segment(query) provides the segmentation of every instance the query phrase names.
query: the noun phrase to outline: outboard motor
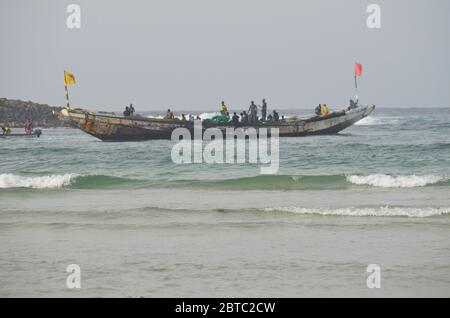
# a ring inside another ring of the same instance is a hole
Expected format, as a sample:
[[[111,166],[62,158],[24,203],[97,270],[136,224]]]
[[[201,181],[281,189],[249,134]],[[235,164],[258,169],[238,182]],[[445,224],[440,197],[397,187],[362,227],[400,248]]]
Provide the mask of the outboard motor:
[[[35,135],[39,138],[42,133],[43,132],[39,129],[35,129],[34,131]]]

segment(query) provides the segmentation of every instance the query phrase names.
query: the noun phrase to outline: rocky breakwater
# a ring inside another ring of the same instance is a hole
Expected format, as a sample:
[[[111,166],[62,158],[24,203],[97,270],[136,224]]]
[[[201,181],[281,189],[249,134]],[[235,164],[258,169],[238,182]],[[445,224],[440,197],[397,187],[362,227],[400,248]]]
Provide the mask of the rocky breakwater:
[[[29,101],[15,100],[0,98],[0,125],[14,128],[15,127],[23,127],[26,119],[30,119],[33,123],[33,127],[59,127],[63,125],[53,113],[53,111],[60,111],[63,107],[56,107],[45,104],[40,104]]]

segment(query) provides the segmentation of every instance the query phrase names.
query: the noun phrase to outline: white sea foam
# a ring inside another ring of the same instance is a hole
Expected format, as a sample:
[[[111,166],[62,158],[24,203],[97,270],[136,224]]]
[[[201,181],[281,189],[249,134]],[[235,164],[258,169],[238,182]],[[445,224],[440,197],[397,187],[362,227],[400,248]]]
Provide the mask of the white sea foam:
[[[0,174],[0,188],[33,188],[37,189],[54,188],[60,188],[69,185],[77,175],[75,174],[53,175],[31,177],[23,176],[12,174],[7,173],[5,174]]]
[[[286,212],[298,214],[332,216],[366,216],[389,217],[395,216],[400,217],[407,217],[420,218],[445,215],[450,214],[450,208],[419,207],[394,207],[384,206],[386,207],[366,208],[349,207],[347,208],[313,208],[291,207],[283,207],[267,208],[263,211],[270,212]]]
[[[440,176],[430,175],[421,175],[423,176],[416,175],[394,176],[387,175],[383,174],[374,174],[366,176],[353,175],[347,176],[347,180],[353,184],[362,185],[369,185],[377,187],[392,188],[403,188],[422,187],[431,184],[446,180],[446,178]]]
[[[363,126],[382,125],[393,125],[398,123],[399,122],[399,118],[393,117],[381,117],[369,116],[365,118],[364,118],[356,123],[354,124],[356,125]]]
[[[204,112],[206,113],[201,113],[199,116],[202,120],[211,119],[216,116],[220,115],[222,113],[218,112]]]

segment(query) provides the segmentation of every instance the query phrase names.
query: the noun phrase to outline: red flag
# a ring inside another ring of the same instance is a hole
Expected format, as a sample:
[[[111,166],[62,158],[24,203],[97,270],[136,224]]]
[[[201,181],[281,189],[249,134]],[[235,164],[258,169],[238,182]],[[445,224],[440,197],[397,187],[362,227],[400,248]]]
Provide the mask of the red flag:
[[[355,76],[359,76],[359,78],[362,74],[362,64],[357,63],[356,61],[355,63]]]

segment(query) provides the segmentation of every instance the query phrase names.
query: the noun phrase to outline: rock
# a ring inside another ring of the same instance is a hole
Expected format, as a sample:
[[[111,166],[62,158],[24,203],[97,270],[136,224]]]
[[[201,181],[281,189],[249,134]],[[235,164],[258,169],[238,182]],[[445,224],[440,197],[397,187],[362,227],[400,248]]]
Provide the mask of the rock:
[[[23,127],[26,118],[29,118],[33,123],[33,127],[59,127],[63,126],[63,123],[59,121],[57,117],[53,115],[53,111],[59,111],[64,107],[56,107],[43,104],[34,103],[30,101],[12,100],[4,98],[0,98],[0,125],[11,127]]]

